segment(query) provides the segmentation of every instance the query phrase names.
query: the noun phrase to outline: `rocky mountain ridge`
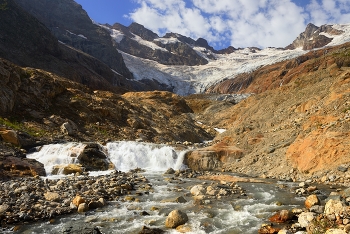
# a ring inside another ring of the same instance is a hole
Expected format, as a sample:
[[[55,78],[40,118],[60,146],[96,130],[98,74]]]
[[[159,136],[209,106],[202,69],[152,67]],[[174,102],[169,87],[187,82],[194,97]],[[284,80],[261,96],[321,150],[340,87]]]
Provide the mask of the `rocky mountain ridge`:
[[[300,48],[308,50],[325,46],[329,43],[333,43],[336,36],[349,38],[348,32],[330,25],[316,26],[310,23],[304,32],[290,45],[285,48],[285,52],[281,53],[280,49],[268,48],[263,50],[256,48],[241,48],[237,49],[231,46],[225,49],[218,51],[211,47],[205,39],[201,38],[195,40],[176,33],[168,33],[162,37],[141,25],[136,23],[126,26],[117,23],[113,25],[101,25],[90,20],[87,14],[80,5],[71,0],[66,0],[62,2],[48,1],[43,2],[35,0],[26,1],[16,0],[16,2],[47,26],[59,41],[91,55],[104,63],[119,75],[124,77],[113,81],[112,85],[128,86],[124,83],[130,83],[128,90],[165,90],[174,92],[181,95],[203,92],[211,86],[224,80],[231,79],[242,73],[250,72],[260,66],[299,56],[302,52]],[[134,78],[134,81],[120,82],[124,78]],[[247,66],[245,61],[254,59]],[[243,69],[250,65],[251,69]],[[251,67],[255,62],[257,66]],[[265,57],[261,62],[260,57]]]

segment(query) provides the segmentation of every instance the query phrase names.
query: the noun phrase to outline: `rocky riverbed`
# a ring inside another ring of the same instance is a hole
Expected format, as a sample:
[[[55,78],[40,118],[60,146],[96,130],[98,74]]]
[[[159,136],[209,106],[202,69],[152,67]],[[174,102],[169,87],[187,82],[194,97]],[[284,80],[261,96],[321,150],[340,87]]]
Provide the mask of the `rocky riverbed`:
[[[36,223],[46,223],[43,228],[53,228],[61,217],[69,217],[69,215],[98,213],[112,206],[121,210],[124,203],[134,213],[132,220],[139,220],[145,224],[137,233],[167,233],[174,229],[178,233],[194,233],[193,223],[186,224],[189,219],[195,219],[188,214],[194,209],[198,211],[212,209],[212,213],[206,213],[206,222],[201,221],[200,227],[201,233],[229,233],[216,231],[214,223],[219,215],[213,211],[222,203],[237,212],[241,212],[242,208],[237,201],[244,199],[259,203],[249,189],[254,183],[274,187],[300,200],[302,205],[287,207],[282,198],[275,198],[273,209],[268,209],[269,218],[262,218],[259,233],[348,233],[350,229],[350,190],[328,186],[311,184],[309,180],[299,183],[284,182],[254,178],[247,178],[227,173],[211,172],[198,172],[190,170],[177,170],[169,169],[162,175],[150,181],[140,168],[128,172],[113,171],[108,174],[92,176],[86,173],[66,176],[58,178],[37,177],[33,178],[20,178],[1,181],[0,191],[1,195],[0,204],[1,227],[3,232],[33,233],[30,226]],[[101,222],[116,222],[106,218],[97,223],[87,218],[83,223],[68,221],[57,233],[106,233]],[[150,208],[142,207],[143,202],[152,203],[163,189],[169,193],[174,193],[173,197],[164,199]],[[153,212],[157,212],[165,222],[161,224],[154,221],[150,222],[141,221],[142,217],[149,216]],[[161,204],[170,204],[165,210]],[[190,206],[185,204],[189,201],[193,201]],[[165,188],[158,189],[166,184]],[[337,230],[332,232],[327,229]],[[246,233],[257,233],[250,231]]]

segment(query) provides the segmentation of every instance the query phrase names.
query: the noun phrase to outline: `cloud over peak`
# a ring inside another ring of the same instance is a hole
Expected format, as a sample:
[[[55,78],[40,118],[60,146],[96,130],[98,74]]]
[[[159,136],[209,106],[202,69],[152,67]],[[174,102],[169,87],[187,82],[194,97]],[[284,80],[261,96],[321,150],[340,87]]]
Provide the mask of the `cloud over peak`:
[[[128,15],[132,20],[141,24],[162,36],[167,32],[175,32],[196,39],[200,37],[207,39],[211,45],[217,48],[227,47],[229,45],[236,47],[244,47],[255,46],[264,48],[269,46],[280,47],[284,47],[290,43],[304,30],[306,25],[311,22],[317,25],[332,23],[350,23],[350,1],[346,0],[311,0],[303,6],[299,6],[292,0],[165,0],[135,0],[140,6]]]

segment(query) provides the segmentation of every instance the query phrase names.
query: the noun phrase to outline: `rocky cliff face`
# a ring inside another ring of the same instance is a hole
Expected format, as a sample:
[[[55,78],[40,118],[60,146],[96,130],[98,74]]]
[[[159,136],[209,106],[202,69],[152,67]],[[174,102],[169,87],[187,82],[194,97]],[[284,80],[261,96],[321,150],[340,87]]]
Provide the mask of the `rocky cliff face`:
[[[309,23],[306,28],[304,32],[299,35],[293,42],[293,43],[289,45],[284,49],[290,49],[292,50],[300,47],[304,50],[309,50],[322,47],[326,45],[332,41],[332,38],[330,38],[322,34],[323,33],[327,33],[331,35],[338,35],[344,32],[335,29],[330,25],[323,25],[320,27],[318,27],[313,24]]]
[[[71,0],[57,1],[25,0],[15,0],[18,4],[49,28],[55,37],[60,41],[66,44],[84,52],[100,60],[123,76],[130,79],[133,76],[125,65],[122,57],[114,47],[108,31],[94,24],[86,13],[79,4]]]
[[[114,72],[106,65],[95,58],[73,48],[58,42],[57,40],[47,28],[35,18],[29,14],[20,7],[12,0],[8,0],[5,8],[0,10],[1,17],[0,28],[0,57],[7,59],[21,66],[25,66],[38,68],[58,74],[70,79],[81,83],[95,89],[100,89],[122,91],[133,89],[129,81]],[[113,86],[123,87],[121,89]]]
[[[118,49],[126,53],[142,58],[153,60],[166,65],[188,65],[190,66],[207,64],[209,62],[207,60],[196,53],[188,42],[183,41],[179,40],[169,43],[162,43],[162,41],[156,39],[159,39],[158,35],[143,27],[143,26],[136,23],[132,23],[128,28],[118,23],[111,26],[106,25],[112,29],[120,31],[124,35],[121,41],[116,41],[115,45]],[[143,40],[147,41],[147,43],[141,41],[136,37],[139,37]],[[165,36],[164,38],[170,38]]]

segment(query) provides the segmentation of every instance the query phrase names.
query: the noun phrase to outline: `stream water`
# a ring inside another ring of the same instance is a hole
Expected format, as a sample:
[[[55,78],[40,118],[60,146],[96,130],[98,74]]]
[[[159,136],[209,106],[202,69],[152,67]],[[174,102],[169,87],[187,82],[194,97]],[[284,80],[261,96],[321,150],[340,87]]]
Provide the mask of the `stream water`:
[[[205,205],[197,206],[189,192],[192,186],[205,182],[209,184],[213,182],[196,179],[183,179],[177,183],[170,183],[166,181],[163,174],[168,168],[181,169],[187,168],[182,164],[184,152],[179,152],[169,146],[131,142],[116,142],[105,145],[105,151],[118,170],[127,171],[138,167],[147,170],[143,174],[153,186],[154,192],[140,196],[138,202],[132,202],[116,201],[101,209],[81,214],[70,215],[57,219],[54,224],[46,223],[39,223],[27,226],[22,233],[61,233],[65,226],[70,225],[73,221],[76,225],[80,224],[91,223],[98,227],[102,233],[138,233],[144,225],[162,229],[169,233],[181,233],[175,230],[165,228],[164,224],[167,213],[174,209],[179,209],[185,211],[189,217],[187,233],[212,233],[221,234],[255,233],[274,211],[285,209],[289,210],[295,207],[301,207],[305,199],[297,196],[287,189],[297,184],[284,182],[264,183],[238,183],[246,192],[247,196],[235,199],[227,198],[212,200]],[[27,156],[44,163],[47,170],[57,164],[70,163],[75,163],[70,154],[79,154],[83,148],[83,144],[73,143],[62,145],[53,145],[45,146],[38,152]],[[187,202],[183,203],[169,202],[163,201],[173,199],[182,195]],[[146,211],[147,215],[140,215],[140,211]]]

